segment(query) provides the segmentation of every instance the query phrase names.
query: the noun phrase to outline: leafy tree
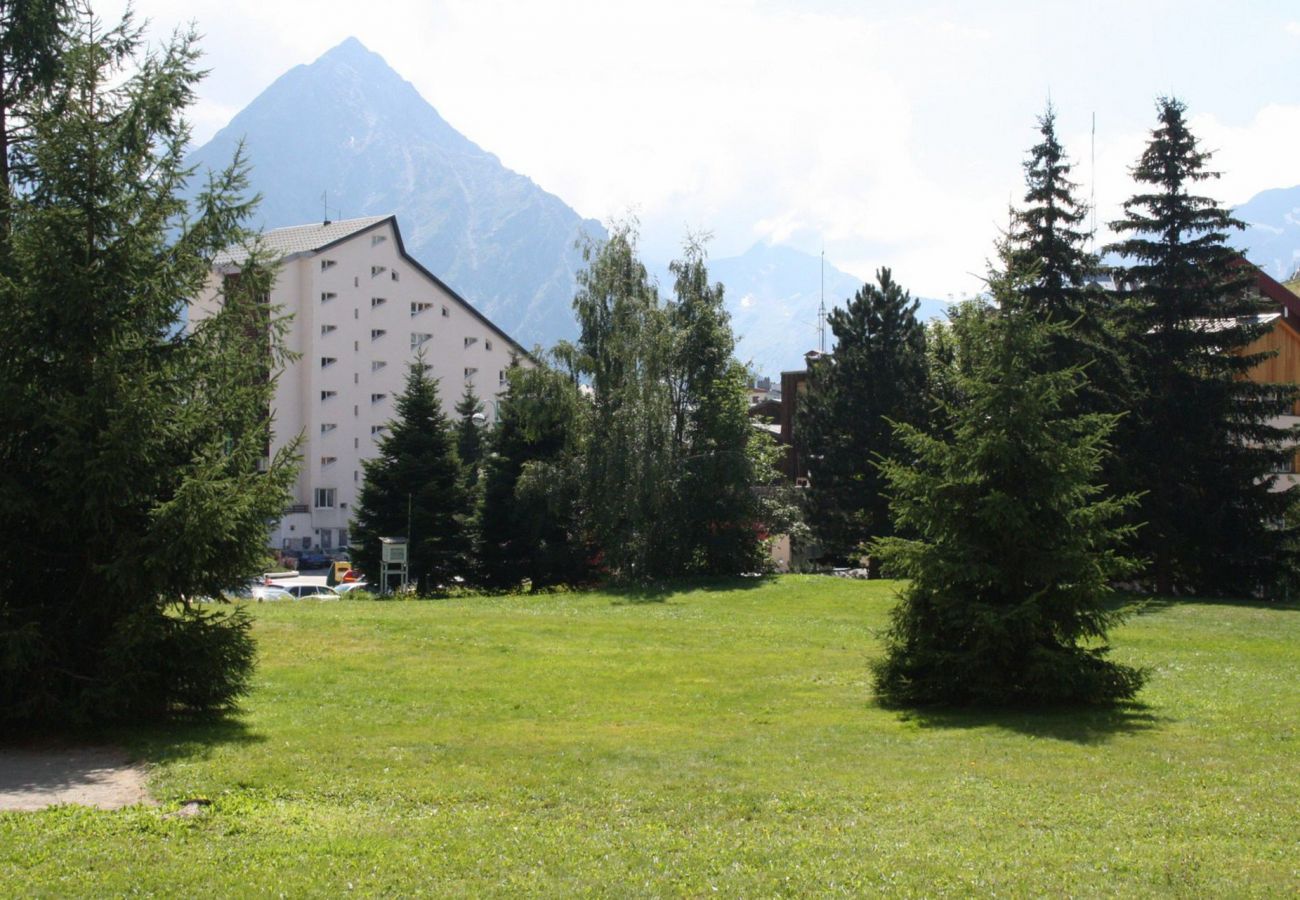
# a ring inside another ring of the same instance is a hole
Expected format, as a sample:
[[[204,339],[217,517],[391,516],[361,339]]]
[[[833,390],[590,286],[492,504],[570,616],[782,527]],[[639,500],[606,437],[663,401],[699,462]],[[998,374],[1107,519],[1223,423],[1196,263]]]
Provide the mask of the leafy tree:
[[[669,265],[675,279],[675,301],[670,307],[669,323],[674,347],[669,383],[673,414],[673,454],[679,489],[675,494],[679,506],[672,519],[677,555],[670,568],[683,573],[720,575],[755,569],[761,562],[761,546],[756,538],[761,514],[754,488],[772,468],[759,445],[766,437],[749,422],[747,395],[748,371],[734,358],[734,339],[723,301],[723,285],[709,282],[703,243],[688,239],[682,258]]]
[[[635,231],[627,224],[616,225],[605,242],[583,248],[588,267],[578,273],[579,288],[573,304],[581,327],[576,356],[580,371],[589,378],[592,391],[585,429],[591,439],[585,442],[583,504],[589,528],[604,553],[607,566],[619,577],[636,580],[667,575],[663,563],[673,557],[672,512],[678,507],[676,471],[672,451],[674,417],[668,379],[674,347],[666,310],[637,255]]]
[[[353,560],[372,578],[381,577],[381,537],[405,536],[408,541],[408,566],[419,591],[426,594],[446,585],[465,571],[468,548],[466,526],[469,510],[464,480],[451,426],[440,405],[436,380],[428,375],[422,359],[410,363],[404,391],[396,398],[396,417],[379,443],[379,456],[363,463],[364,477],[352,527]]]
[[[616,227],[606,243],[587,248],[588,268],[580,274],[575,306],[581,327],[576,359],[581,372],[591,378],[592,396],[587,412],[583,504],[590,530],[615,576],[636,581],[694,573],[720,574],[752,568],[758,560],[761,510],[753,490],[763,477],[745,400],[745,373],[732,356],[734,345],[720,285],[709,285],[702,244],[689,241],[682,259],[672,264],[676,297],[663,303],[637,257],[634,231],[625,225]]]
[[[1287,431],[1269,425],[1270,419],[1287,412],[1297,396],[1293,387],[1255,384],[1243,376],[1265,356],[1242,351],[1268,327],[1254,315],[1266,309],[1251,289],[1252,270],[1228,244],[1228,233],[1242,224],[1212,199],[1191,193],[1197,184],[1218,175],[1206,168],[1209,158],[1187,126],[1182,102],[1164,97],[1157,102],[1159,124],[1132,175],[1145,189],[1124,203],[1125,216],[1111,226],[1124,238],[1111,247],[1128,261],[1117,273],[1124,290],[1132,366],[1137,382],[1117,438],[1123,465],[1118,476],[1128,489],[1145,491],[1137,518],[1144,523],[1137,546],[1150,561],[1149,574],[1160,593],[1176,590],[1240,593],[1274,582],[1281,570],[1294,568],[1295,529],[1281,526],[1290,498],[1271,490],[1273,472],[1290,454]]]
[[[807,388],[799,406],[796,432],[802,445],[801,457],[807,460],[810,483],[808,505],[809,522],[830,557],[841,560],[854,559],[869,539],[892,534],[892,525],[877,460],[895,455],[897,447],[891,422],[923,423],[928,403],[925,329],[915,316],[919,303],[893,279],[888,267],[877,272],[877,285],[865,284],[843,309],[836,307],[828,317],[836,342],[834,353],[815,360],[809,368]]]
[[[480,578],[492,588],[512,588],[527,580],[534,590],[553,585],[585,581],[591,552],[582,536],[578,499],[580,494],[578,474],[581,404],[576,381],[546,364],[540,355],[537,367],[513,366],[508,372],[509,388],[499,402],[499,419],[486,462],[481,505],[478,514]]]
[[[140,32],[126,23],[101,35],[81,9],[56,42],[57,77],[36,91],[7,95],[8,115],[24,123],[22,148],[11,147],[10,235],[0,289],[0,387],[8,401],[0,407],[0,538],[15,563],[0,574],[0,720],[47,725],[151,717],[175,710],[204,711],[229,708],[246,689],[254,655],[247,616],[198,609],[191,598],[216,595],[264,566],[268,522],[280,514],[296,469],[293,447],[271,460],[267,472],[257,472],[267,444],[274,371],[283,360],[281,326],[264,304],[271,274],[256,250],[226,287],[222,309],[189,332],[180,327],[183,299],[200,295],[218,250],[249,241],[242,163],[212,178],[191,212],[181,198],[188,174],[181,160],[189,133],[182,116],[198,79],[195,35],[180,34],[155,54],[142,54]]]
[[[1113,524],[1132,499],[1107,497],[1097,478],[1115,416],[1065,413],[1082,380],[1079,371],[1050,369],[1050,332],[1064,326],[1043,324],[1027,314],[1006,307],[1000,313],[955,318],[959,342],[978,349],[955,374],[962,402],[942,410],[950,431],[932,434],[903,423],[897,429],[909,461],[887,460],[881,466],[892,494],[897,531],[919,537],[883,537],[872,544],[891,572],[910,579],[893,614],[884,657],[873,665],[876,689],[886,704],[1033,704],[1113,701],[1131,697],[1144,681],[1142,673],[1106,660],[1105,633],[1118,618],[1107,605],[1110,580],[1132,570],[1131,562],[1115,552],[1127,529]],[[1003,279],[994,282],[995,298],[1003,302],[1021,286]]]

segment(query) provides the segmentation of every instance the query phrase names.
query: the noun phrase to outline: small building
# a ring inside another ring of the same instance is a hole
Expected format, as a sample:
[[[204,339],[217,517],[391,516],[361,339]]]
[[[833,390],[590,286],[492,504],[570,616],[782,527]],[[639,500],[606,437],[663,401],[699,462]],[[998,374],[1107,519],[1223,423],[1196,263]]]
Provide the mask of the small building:
[[[450,417],[467,384],[482,399],[489,422],[495,418],[497,397],[507,386],[506,372],[513,362],[532,364],[524,348],[405,252],[395,216],[388,215],[275,229],[263,234],[263,247],[282,258],[269,300],[277,314],[292,316],[285,342],[295,356],[279,375],[273,405],[272,455],[301,433],[302,466],[291,502],[271,534],[276,549],[329,551],[349,545],[349,523],[363,477],[362,462],[377,456],[377,446],[395,415],[394,398],[403,391],[409,363],[419,358],[439,383],[441,406]],[[219,307],[223,279],[237,277],[248,251],[234,247],[217,258],[205,292],[190,305],[190,322],[199,322]]]

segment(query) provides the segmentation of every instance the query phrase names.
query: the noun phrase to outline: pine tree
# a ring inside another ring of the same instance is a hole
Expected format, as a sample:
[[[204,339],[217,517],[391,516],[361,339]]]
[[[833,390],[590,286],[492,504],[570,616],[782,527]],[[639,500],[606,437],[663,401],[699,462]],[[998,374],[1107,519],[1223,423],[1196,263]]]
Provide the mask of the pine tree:
[[[910,579],[893,614],[886,656],[873,665],[876,690],[887,705],[1111,702],[1131,697],[1142,684],[1143,674],[1106,660],[1105,633],[1117,618],[1107,605],[1110,580],[1131,571],[1132,564],[1115,551],[1126,529],[1112,524],[1132,500],[1107,497],[1097,478],[1115,416],[1065,412],[1082,379],[1078,370],[1051,369],[1049,339],[1055,326],[1005,306],[1000,313],[961,316],[952,323],[961,344],[976,350],[954,374],[961,403],[941,411],[951,430],[935,434],[901,423],[897,430],[908,461],[888,460],[881,466],[891,491],[897,530],[917,538],[887,537],[871,545],[891,572]],[[1022,285],[996,278],[993,291],[1003,304]]]
[[[46,724],[146,718],[173,711],[228,709],[246,688],[254,656],[247,616],[200,610],[191,599],[218,595],[265,566],[268,522],[280,514],[296,469],[292,448],[258,471],[269,437],[268,407],[282,354],[282,327],[265,305],[270,272],[255,250],[238,281],[227,282],[222,310],[188,333],[180,321],[184,299],[200,295],[218,251],[251,240],[242,163],[213,178],[191,211],[181,197],[189,174],[182,161],[189,134],[182,117],[198,79],[196,37],[182,33],[155,54],[142,54],[140,32],[125,24],[101,34],[81,8],[57,43],[57,76],[6,112],[26,129],[21,146],[12,146],[9,237],[0,288],[0,388],[6,397],[0,415],[0,540],[17,563],[0,573],[0,720]]]
[[[835,338],[835,353],[817,359],[809,368],[807,388],[800,404],[796,431],[809,472],[808,521],[829,556],[845,562],[857,558],[867,540],[893,533],[878,460],[894,456],[897,447],[891,422],[921,423],[925,419],[928,401],[925,331],[915,314],[919,304],[893,278],[888,267],[877,272],[877,285],[865,284],[843,309],[836,308],[827,316]]]
[[[492,588],[511,588],[527,581],[534,590],[557,584],[577,584],[586,579],[590,552],[583,538],[578,513],[580,399],[576,381],[539,360],[533,368],[513,367],[508,371],[509,388],[499,401],[499,420],[493,434],[491,455],[486,460],[481,507],[477,516],[479,540],[478,560],[482,582]]]
[[[1270,474],[1289,453],[1286,431],[1270,426],[1269,420],[1288,411],[1295,398],[1294,388],[1254,384],[1243,376],[1264,357],[1241,351],[1267,328],[1255,316],[1265,308],[1251,291],[1252,271],[1228,244],[1228,233],[1242,224],[1212,199],[1191,193],[1197,184],[1218,175],[1206,168],[1209,158],[1187,126],[1181,101],[1165,97],[1158,101],[1159,124],[1132,175],[1146,189],[1124,203],[1125,217],[1111,225],[1123,238],[1111,248],[1129,262],[1117,273],[1124,289],[1135,390],[1117,436],[1123,467],[1118,474],[1128,489],[1145,491],[1139,512],[1139,549],[1150,560],[1149,574],[1160,593],[1176,590],[1240,594],[1274,583],[1282,570],[1294,568],[1294,532],[1277,525],[1284,517],[1290,499],[1272,491]]]
[[[466,571],[468,548],[466,526],[469,511],[462,471],[451,427],[438,399],[437,382],[428,375],[423,360],[411,361],[404,390],[396,399],[396,417],[379,443],[379,456],[364,462],[364,477],[352,527],[353,560],[377,583],[381,576],[381,537],[407,537],[409,574],[423,595],[446,587]]]
[[[462,397],[455,408],[458,418],[456,426],[456,443],[458,455],[466,474],[467,481],[471,486],[478,481],[479,470],[484,454],[484,426],[483,421],[484,405],[475,393],[472,384],[467,383]]]

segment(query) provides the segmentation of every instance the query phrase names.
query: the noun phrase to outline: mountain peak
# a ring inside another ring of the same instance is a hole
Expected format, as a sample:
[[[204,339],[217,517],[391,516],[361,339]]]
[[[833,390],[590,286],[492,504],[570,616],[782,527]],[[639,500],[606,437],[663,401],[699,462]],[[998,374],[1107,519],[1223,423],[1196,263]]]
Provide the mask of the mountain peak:
[[[327,51],[317,58],[313,65],[325,62],[340,62],[355,65],[375,66],[390,69],[385,60],[378,54],[368,48],[355,36],[349,36],[340,43]]]

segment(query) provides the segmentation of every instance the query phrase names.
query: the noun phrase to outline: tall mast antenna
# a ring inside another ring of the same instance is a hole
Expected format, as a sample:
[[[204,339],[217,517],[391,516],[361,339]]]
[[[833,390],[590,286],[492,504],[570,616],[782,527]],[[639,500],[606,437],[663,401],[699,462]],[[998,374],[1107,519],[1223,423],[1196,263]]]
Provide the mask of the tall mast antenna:
[[[824,280],[825,252],[823,247],[821,254],[820,289],[820,297],[818,317],[819,352],[825,354],[825,335],[826,313],[824,301]]]

